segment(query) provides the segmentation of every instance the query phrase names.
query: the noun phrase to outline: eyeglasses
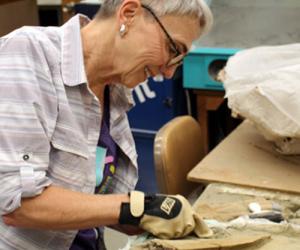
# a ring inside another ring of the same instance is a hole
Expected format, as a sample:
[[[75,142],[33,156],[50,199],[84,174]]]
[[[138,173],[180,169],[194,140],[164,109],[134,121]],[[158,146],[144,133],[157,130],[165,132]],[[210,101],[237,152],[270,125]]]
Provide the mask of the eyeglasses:
[[[178,50],[178,48],[175,42],[171,37],[159,19],[151,8],[147,6],[142,4],[142,7],[148,11],[154,18],[161,28],[165,34],[168,40],[170,45],[169,44],[170,50],[170,54],[175,54],[172,57],[166,65],[166,67],[169,67],[178,66],[182,64],[185,54],[184,54]]]

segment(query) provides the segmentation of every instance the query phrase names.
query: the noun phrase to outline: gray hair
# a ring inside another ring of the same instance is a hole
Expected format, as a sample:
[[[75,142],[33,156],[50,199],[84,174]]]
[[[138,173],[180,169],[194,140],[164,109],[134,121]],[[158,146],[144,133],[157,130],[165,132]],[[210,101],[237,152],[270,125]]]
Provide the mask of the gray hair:
[[[207,32],[211,29],[213,22],[213,17],[211,12],[208,6],[204,0],[145,0],[140,0],[141,3],[149,7],[154,11],[157,16],[162,16],[170,14],[181,15],[192,15],[200,19],[200,26],[202,29],[202,34]],[[121,4],[123,0],[102,0],[102,4],[100,10],[97,14],[97,17],[102,18],[109,17],[115,14],[116,10]]]

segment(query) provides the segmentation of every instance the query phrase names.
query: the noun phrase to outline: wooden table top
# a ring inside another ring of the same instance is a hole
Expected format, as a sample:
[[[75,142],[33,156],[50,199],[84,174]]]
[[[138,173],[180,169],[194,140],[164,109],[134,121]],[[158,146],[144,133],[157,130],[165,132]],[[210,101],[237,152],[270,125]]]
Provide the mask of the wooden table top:
[[[188,175],[188,179],[192,181],[206,183],[229,183],[244,186],[254,187],[296,193],[300,193],[300,156],[284,156],[279,154],[274,148],[272,143],[265,140],[258,132],[250,122],[245,121],[238,127],[201,161]]]

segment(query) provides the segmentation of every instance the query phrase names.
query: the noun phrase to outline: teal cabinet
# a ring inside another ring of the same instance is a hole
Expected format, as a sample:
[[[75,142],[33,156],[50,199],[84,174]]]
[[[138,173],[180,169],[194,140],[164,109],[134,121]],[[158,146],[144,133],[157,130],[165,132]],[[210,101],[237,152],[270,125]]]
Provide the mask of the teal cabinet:
[[[214,48],[197,48],[189,53],[184,59],[183,70],[183,83],[185,88],[195,89],[210,90],[224,90],[222,83],[217,81],[216,77],[220,70],[225,66],[227,61],[229,57],[235,54],[240,49]]]

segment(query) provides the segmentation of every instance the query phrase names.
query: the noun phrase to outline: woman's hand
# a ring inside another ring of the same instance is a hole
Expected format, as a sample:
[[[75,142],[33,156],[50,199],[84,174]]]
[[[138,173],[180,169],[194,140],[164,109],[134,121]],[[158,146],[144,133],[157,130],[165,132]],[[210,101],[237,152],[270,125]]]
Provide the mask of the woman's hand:
[[[146,231],[151,233],[157,237],[164,239],[181,238],[186,236],[193,232],[200,237],[208,237],[212,235],[212,231],[208,228],[202,219],[195,212],[187,200],[182,195],[151,195],[145,196],[142,192],[132,191],[130,197],[130,203],[122,203],[121,207],[121,211],[119,219],[119,223],[122,225],[131,225],[138,226]]]

